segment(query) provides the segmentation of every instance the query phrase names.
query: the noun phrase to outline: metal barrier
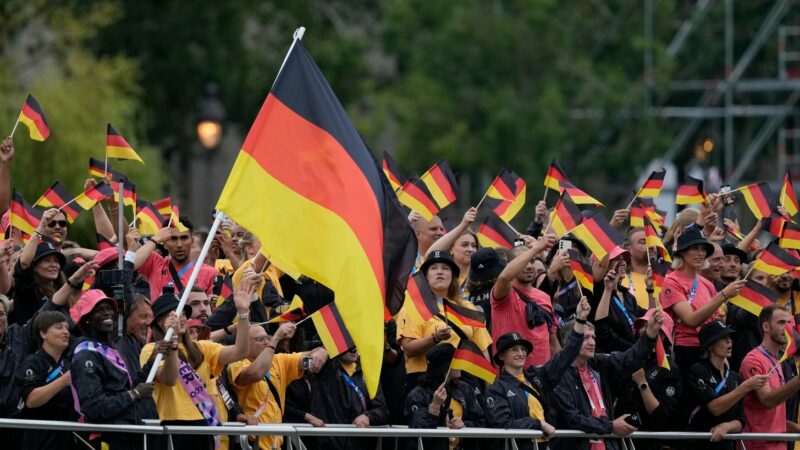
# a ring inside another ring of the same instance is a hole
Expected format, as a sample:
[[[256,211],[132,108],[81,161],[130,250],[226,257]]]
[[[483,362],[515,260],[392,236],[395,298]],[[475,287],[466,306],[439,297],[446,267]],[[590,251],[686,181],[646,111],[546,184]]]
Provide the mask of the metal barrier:
[[[484,438],[501,439],[507,442],[506,448],[517,448],[513,439],[532,439],[544,437],[540,431],[532,430],[481,428],[465,428],[456,430],[447,428],[425,429],[412,429],[405,426],[380,426],[365,428],[360,428],[350,425],[339,425],[316,428],[306,424],[270,424],[248,425],[236,422],[227,422],[218,427],[157,425],[157,421],[150,421],[145,425],[113,425],[71,422],[16,419],[0,419],[0,428],[9,428],[72,431],[129,433],[149,435],[172,435],[181,434],[212,435],[221,434],[244,437],[245,443],[247,435],[262,436],[283,436],[289,438],[298,438],[287,440],[289,450],[298,445],[303,449],[301,437],[329,436],[387,438],[414,438],[420,440],[424,438]],[[624,438],[614,435],[602,435],[590,434],[574,430],[557,430],[554,438],[572,438],[587,439],[592,438],[623,439],[623,443],[632,439],[655,440],[710,440],[711,432],[657,432],[637,431]],[[727,435],[724,439],[738,441],[759,440],[782,441],[800,441],[800,434],[737,433]]]

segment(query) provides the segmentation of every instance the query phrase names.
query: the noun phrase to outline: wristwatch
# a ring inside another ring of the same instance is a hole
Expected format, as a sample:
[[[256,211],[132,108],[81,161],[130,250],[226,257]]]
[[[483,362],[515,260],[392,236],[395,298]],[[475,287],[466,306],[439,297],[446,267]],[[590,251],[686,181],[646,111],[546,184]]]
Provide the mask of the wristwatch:
[[[643,383],[639,385],[640,390],[643,391],[648,389],[649,387],[650,386],[646,383]]]

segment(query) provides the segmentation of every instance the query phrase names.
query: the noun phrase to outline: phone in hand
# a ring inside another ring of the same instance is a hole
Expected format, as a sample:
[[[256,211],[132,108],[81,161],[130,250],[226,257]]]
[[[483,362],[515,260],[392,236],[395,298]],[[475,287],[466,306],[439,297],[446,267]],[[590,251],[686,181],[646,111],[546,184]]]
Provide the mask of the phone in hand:
[[[567,239],[561,239],[559,240],[559,244],[558,249],[559,253],[565,254],[569,251],[568,250],[572,249],[572,241]]]
[[[641,421],[640,417],[637,413],[633,413],[624,419],[626,423],[627,423],[632,426],[637,428],[641,427]]]

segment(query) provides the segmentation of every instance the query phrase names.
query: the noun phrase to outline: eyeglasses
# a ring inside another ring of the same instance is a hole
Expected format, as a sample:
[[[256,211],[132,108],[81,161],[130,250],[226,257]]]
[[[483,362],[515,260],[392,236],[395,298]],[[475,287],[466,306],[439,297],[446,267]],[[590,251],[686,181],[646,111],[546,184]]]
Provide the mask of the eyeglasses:
[[[260,343],[265,342],[270,338],[269,335],[262,335],[251,339],[254,340],[256,342]]]
[[[52,221],[47,224],[48,227],[53,228],[57,225],[62,228],[66,228],[68,226],[68,222],[64,220],[60,220],[62,221]]]

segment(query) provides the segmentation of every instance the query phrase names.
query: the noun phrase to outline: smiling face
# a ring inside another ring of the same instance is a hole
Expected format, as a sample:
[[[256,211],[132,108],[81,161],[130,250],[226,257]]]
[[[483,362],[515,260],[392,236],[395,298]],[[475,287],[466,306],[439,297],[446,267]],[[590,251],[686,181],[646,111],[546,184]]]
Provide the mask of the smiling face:
[[[153,319],[152,307],[146,302],[140,302],[134,311],[131,312],[127,320],[127,328],[128,332],[135,336],[140,342],[145,342],[147,337],[148,329]]]
[[[451,267],[445,263],[434,263],[427,269],[426,276],[427,280],[432,291],[439,297],[444,297],[446,296],[453,278],[453,273]]]
[[[697,244],[699,245],[694,245],[685,250],[680,254],[683,260],[685,265],[693,268],[696,270],[700,270],[703,266],[707,255],[705,246],[701,244]]]
[[[437,217],[433,217],[430,221],[425,221],[423,220],[415,226],[415,231],[418,241],[419,250],[421,254],[424,254],[433,243],[444,235],[445,231],[441,219]]]
[[[475,237],[470,233],[464,233],[458,237],[452,248],[453,257],[456,264],[462,267],[466,267],[470,265],[472,255],[477,251],[478,247]]]
[[[69,343],[69,337],[70,335],[67,320],[59,322],[52,325],[44,332],[40,332],[40,337],[42,338],[43,344],[59,351],[62,351],[68,347]]]
[[[523,368],[528,354],[526,347],[520,343],[505,350],[500,356],[500,358],[503,362],[503,366],[512,369],[519,369]]]
[[[34,272],[41,278],[49,281],[53,281],[57,279],[60,271],[60,263],[58,257],[52,254],[39,259],[34,267]]]
[[[66,238],[68,224],[66,214],[59,211],[49,223],[45,224],[44,233],[46,236],[51,238],[58,242],[63,242]]]
[[[112,305],[110,300],[106,300],[97,304],[91,312],[88,319],[90,329],[94,330],[101,333],[110,333],[114,331],[114,319],[116,315],[115,310]]]

